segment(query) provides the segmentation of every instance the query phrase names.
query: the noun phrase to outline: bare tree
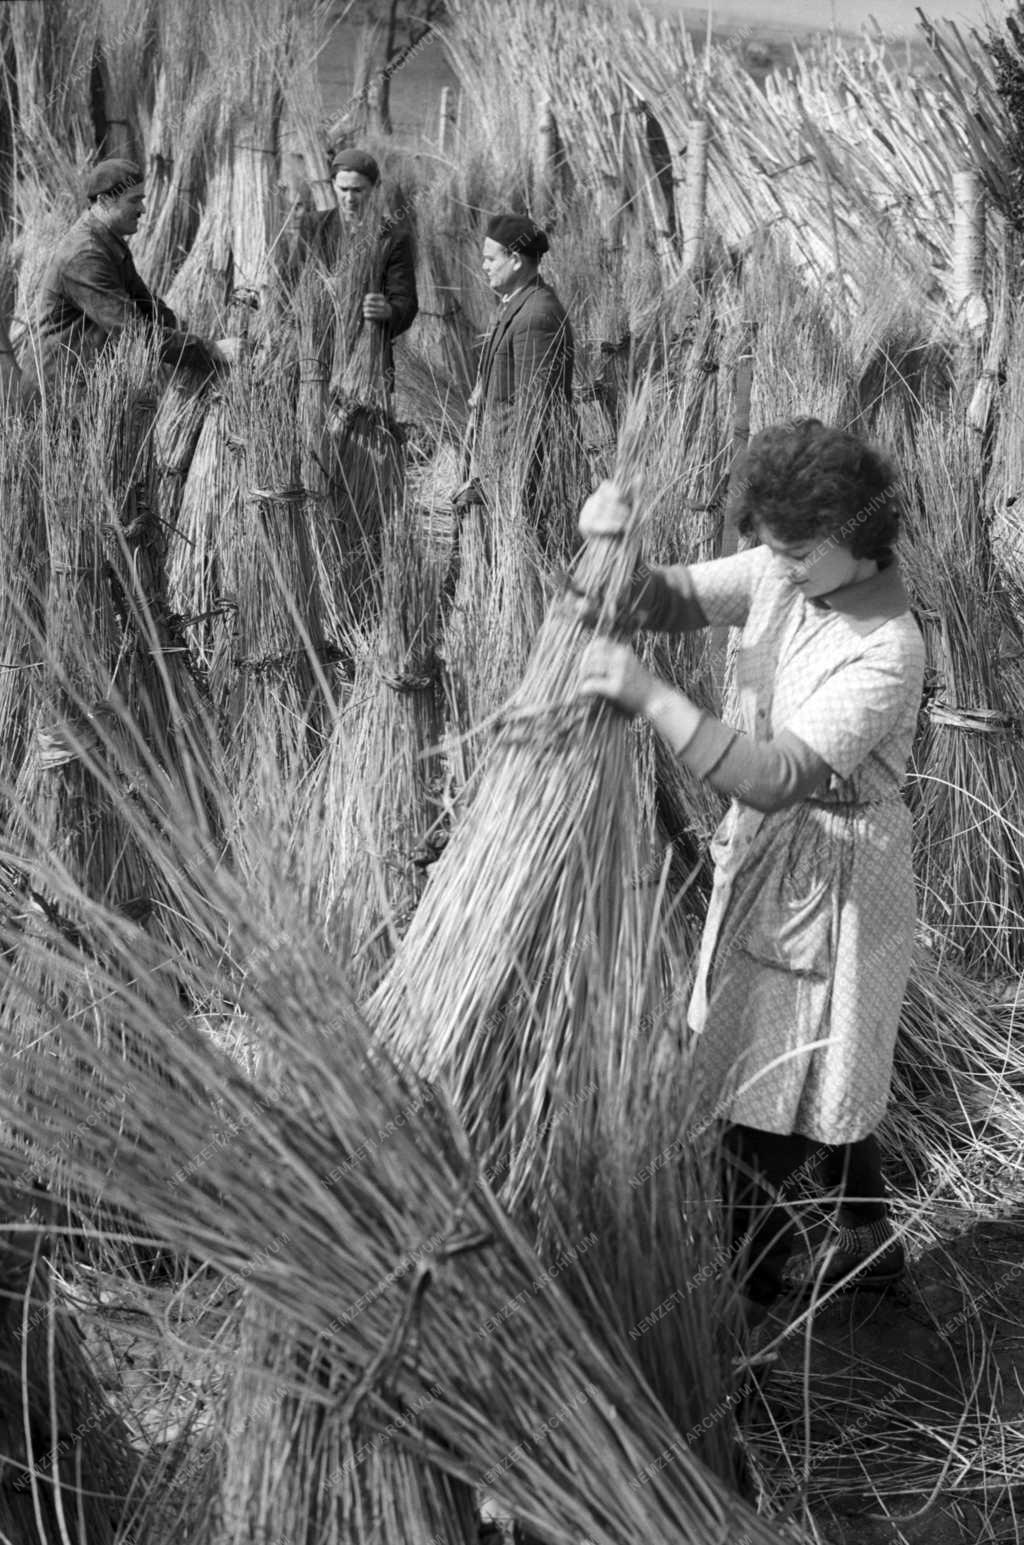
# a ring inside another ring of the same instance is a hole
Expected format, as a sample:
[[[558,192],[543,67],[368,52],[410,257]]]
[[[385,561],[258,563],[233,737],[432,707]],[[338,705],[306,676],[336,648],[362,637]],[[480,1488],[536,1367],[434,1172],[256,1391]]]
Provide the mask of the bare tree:
[[[380,11],[384,10],[382,26],[382,62],[370,75],[362,93],[365,103],[373,108],[378,128],[385,133],[392,133],[391,102],[391,82],[394,77],[432,38],[445,12],[445,0],[384,0],[383,6],[370,2],[367,20],[380,20]]]

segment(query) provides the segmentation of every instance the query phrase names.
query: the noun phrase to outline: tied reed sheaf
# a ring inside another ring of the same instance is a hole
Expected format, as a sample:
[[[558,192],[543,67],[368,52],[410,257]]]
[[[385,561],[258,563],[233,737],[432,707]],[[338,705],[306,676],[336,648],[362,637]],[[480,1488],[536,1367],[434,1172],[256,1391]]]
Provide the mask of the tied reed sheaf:
[[[103,1183],[106,1198],[144,1213],[150,1234],[244,1282],[254,1299],[276,1312],[312,1377],[281,1395],[334,1429],[336,1466],[297,1468],[291,1493],[296,1528],[325,1505],[300,1485],[322,1480],[332,1501],[322,1540],[370,1541],[381,1517],[403,1502],[393,1489],[403,1467],[385,1458],[388,1445],[466,1483],[493,1491],[516,1516],[559,1545],[571,1545],[581,1530],[600,1545],[663,1538],[773,1540],[776,1536],[699,1463],[631,1366],[597,1340],[494,1201],[458,1123],[439,1094],[396,1070],[371,1042],[335,965],[296,936],[261,938],[244,891],[210,876],[211,904],[234,922],[236,947],[254,961],[244,1007],[262,1047],[262,1074],[252,1079],[191,1025],[182,1023],[152,955],[135,947],[116,918],[76,897],[106,963],[92,978],[123,1052],[115,1065],[79,1026],[63,1027],[80,1063],[75,1075],[55,1060],[37,1068],[31,1108],[5,1088],[0,1095],[5,1130],[14,1138],[46,1147],[53,1139],[52,1117],[81,1089],[80,1072],[88,1069],[99,1101],[80,1110],[117,1113],[85,1124],[63,1157],[67,1172],[84,1188]],[[248,1495],[248,1525],[278,1522],[273,1489]],[[68,946],[50,956],[58,976],[79,971],[78,952]],[[315,1376],[326,1357],[331,1381]],[[578,1465],[590,1453],[584,1486]],[[378,1476],[389,1492],[374,1495]],[[129,1098],[114,1099],[128,1080]]]
[[[508,1158],[507,1193],[543,1183],[544,1165],[536,1146],[550,1112],[595,1080],[601,1088],[614,1084],[632,1028],[644,1019],[660,989],[659,962],[647,960],[653,918],[646,893],[627,889],[643,862],[636,779],[629,722],[607,705],[589,704],[575,696],[580,654],[587,637],[573,593],[552,600],[521,682],[501,711],[497,731],[482,760],[464,813],[433,874],[389,974],[370,1003],[369,1014],[380,1036],[428,1078],[441,1078],[478,1142],[492,1144],[492,1159]],[[573,586],[606,595],[603,627],[609,626],[615,599],[630,582],[638,551],[639,508],[633,530],[622,539],[590,542],[573,567]],[[623,486],[630,489],[642,414],[639,406],[617,470]],[[591,1026],[606,1027],[596,1040]]]

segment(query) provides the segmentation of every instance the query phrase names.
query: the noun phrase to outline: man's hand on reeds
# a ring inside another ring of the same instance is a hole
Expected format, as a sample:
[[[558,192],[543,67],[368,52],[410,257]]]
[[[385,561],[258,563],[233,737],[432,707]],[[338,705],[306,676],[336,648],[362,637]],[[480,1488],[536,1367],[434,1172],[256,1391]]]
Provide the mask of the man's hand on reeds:
[[[216,340],[210,346],[210,351],[216,363],[229,366],[237,363],[244,346],[245,340],[238,336],[227,336]]]
[[[383,294],[378,292],[369,292],[364,296],[363,305],[363,319],[386,323],[391,321],[392,315],[392,307]]]
[[[579,689],[582,694],[602,696],[615,704],[630,715],[643,714],[662,688],[660,680],[645,668],[629,646],[606,638],[597,638],[588,645],[581,659]]]

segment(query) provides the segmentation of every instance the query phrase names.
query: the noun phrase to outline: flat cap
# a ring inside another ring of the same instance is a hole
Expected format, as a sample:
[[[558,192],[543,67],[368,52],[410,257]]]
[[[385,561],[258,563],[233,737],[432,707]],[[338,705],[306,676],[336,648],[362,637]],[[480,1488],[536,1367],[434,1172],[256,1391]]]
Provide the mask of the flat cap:
[[[376,184],[380,178],[380,169],[376,160],[367,152],[354,148],[336,150],[331,157],[330,167],[332,175],[343,170],[355,172],[367,178],[371,183]]]
[[[521,254],[535,263],[549,250],[548,237],[542,228],[530,217],[509,213],[500,213],[490,218],[485,233],[487,238],[494,241],[509,251]]]
[[[103,194],[119,194],[128,188],[144,181],[144,174],[137,164],[127,159],[114,158],[99,162],[87,175],[85,181],[85,191],[87,198],[91,200]]]

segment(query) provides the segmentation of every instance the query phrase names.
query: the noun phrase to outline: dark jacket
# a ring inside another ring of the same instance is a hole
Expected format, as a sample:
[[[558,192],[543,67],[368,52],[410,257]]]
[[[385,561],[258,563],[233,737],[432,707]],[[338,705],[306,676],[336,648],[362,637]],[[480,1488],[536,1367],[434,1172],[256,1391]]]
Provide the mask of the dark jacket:
[[[473,459],[474,469],[486,478],[507,460],[519,437],[534,463],[545,456],[545,432],[571,403],[574,363],[574,336],[567,314],[553,289],[538,276],[501,306],[481,354],[478,377],[480,393]]]
[[[23,345],[22,366],[28,378],[49,380],[61,364],[90,365],[109,339],[133,324],[149,326],[159,334],[162,359],[169,363],[182,363],[208,370],[212,364],[204,341],[182,329],[172,310],[150,292],[139,276],[126,242],[107,228],[92,211],[87,209],[59,242],[47,268],[37,304],[35,320]]]
[[[384,356],[384,372],[389,385],[393,380],[392,340],[408,330],[418,313],[418,299],[415,274],[415,250],[411,228],[404,222],[386,218],[382,224],[371,283],[367,288],[382,294],[392,307],[392,315],[387,333]],[[344,232],[337,209],[303,216],[291,237],[288,266],[294,282],[303,263],[313,256],[331,271],[344,261]]]
[[[560,399],[567,403],[571,400],[574,363],[574,336],[567,314],[553,289],[538,276],[501,306],[482,352],[479,370],[482,417],[509,423],[512,417],[521,417],[528,412],[539,411]]]

